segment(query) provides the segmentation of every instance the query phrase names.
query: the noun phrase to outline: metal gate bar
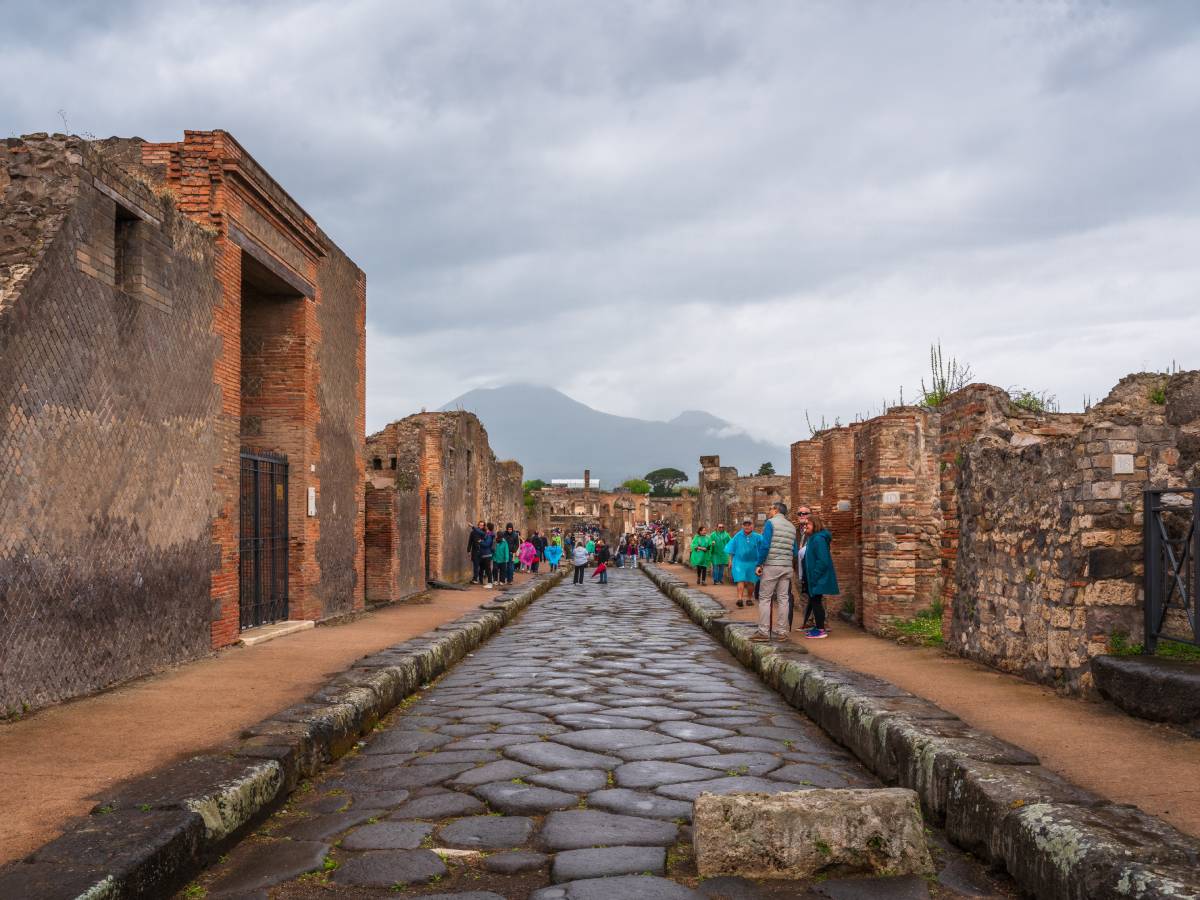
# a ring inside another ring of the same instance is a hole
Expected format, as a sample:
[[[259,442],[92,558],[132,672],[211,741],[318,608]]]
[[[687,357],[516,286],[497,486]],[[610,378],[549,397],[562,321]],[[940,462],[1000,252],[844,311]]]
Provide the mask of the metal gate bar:
[[[1145,605],[1144,609],[1145,653],[1154,653],[1160,638],[1191,644],[1200,645],[1200,616],[1197,611],[1200,594],[1200,488],[1179,488],[1175,489],[1149,489],[1144,492],[1143,514],[1144,578]],[[1179,625],[1189,627],[1190,635],[1177,628],[1167,631],[1168,619]]]
[[[288,537],[287,504],[288,465],[286,455],[243,451],[240,455],[240,553],[239,576],[240,626],[245,629],[288,619]]]

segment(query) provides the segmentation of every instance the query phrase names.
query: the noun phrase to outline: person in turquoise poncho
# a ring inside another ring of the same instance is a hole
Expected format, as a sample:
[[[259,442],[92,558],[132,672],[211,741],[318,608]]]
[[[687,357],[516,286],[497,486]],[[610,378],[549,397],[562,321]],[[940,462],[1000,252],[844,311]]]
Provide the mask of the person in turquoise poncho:
[[[731,577],[737,588],[737,606],[753,605],[754,586],[759,580],[755,571],[762,546],[762,534],[753,530],[753,521],[747,517],[742,523],[742,527],[730,540],[726,548],[731,560]]]
[[[557,538],[558,542],[554,542],[555,538],[545,549],[545,558],[552,572],[556,571],[561,561],[563,554],[563,548],[561,542],[561,538]]]
[[[730,559],[727,549],[731,536],[723,524],[718,524],[717,529],[712,535],[713,540],[712,563],[713,585],[723,584],[725,571]]]
[[[707,572],[712,560],[713,538],[707,534],[707,530],[704,526],[700,526],[697,535],[691,540],[689,562],[696,571],[697,575],[697,584],[703,586],[706,582]]]

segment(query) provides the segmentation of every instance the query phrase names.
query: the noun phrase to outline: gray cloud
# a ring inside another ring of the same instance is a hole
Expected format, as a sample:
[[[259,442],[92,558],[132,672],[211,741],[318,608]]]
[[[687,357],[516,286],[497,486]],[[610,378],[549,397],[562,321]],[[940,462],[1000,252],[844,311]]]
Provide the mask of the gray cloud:
[[[916,390],[929,341],[940,337],[987,381],[1051,390],[1070,406],[1102,393],[1125,371],[1194,357],[1200,197],[1200,7],[1191,2],[954,3],[950,2],[448,2],[435,4],[356,0],[344,3],[5,5],[0,47],[0,107],[11,132],[58,129],[61,107],[75,130],[169,139],[187,128],[227,127],[368,271],[370,427],[477,386],[516,379],[546,381],[610,412],[664,417],[698,404],[775,441],[805,437],[804,412],[846,419]],[[696,403],[690,385],[709,384],[707,403]]]

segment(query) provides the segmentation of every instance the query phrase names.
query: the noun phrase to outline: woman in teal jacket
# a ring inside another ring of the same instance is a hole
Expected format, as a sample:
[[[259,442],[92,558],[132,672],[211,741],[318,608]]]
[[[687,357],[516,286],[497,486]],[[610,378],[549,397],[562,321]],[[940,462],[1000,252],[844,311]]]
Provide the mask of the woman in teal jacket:
[[[814,510],[808,518],[806,529],[809,536],[803,551],[803,569],[806,588],[815,618],[815,626],[805,634],[807,638],[817,639],[826,638],[824,596],[840,594],[830,550],[831,534],[825,527],[820,514]]]

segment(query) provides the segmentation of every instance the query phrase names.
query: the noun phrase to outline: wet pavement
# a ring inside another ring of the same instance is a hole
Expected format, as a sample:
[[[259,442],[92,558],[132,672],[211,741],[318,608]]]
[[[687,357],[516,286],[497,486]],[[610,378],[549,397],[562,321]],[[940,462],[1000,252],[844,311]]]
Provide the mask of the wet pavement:
[[[671,900],[675,898],[890,897],[1010,896],[1011,890],[932,835],[941,880],[826,878],[807,883],[755,883],[735,878],[697,879],[690,850],[691,803],[699,794],[878,786],[875,778],[694,625],[640,573],[615,569],[609,584],[559,585],[453,670],[380,724],[375,735],[316,781],[299,788],[288,805],[198,881],[210,898],[283,898],[416,896],[478,900]]]

